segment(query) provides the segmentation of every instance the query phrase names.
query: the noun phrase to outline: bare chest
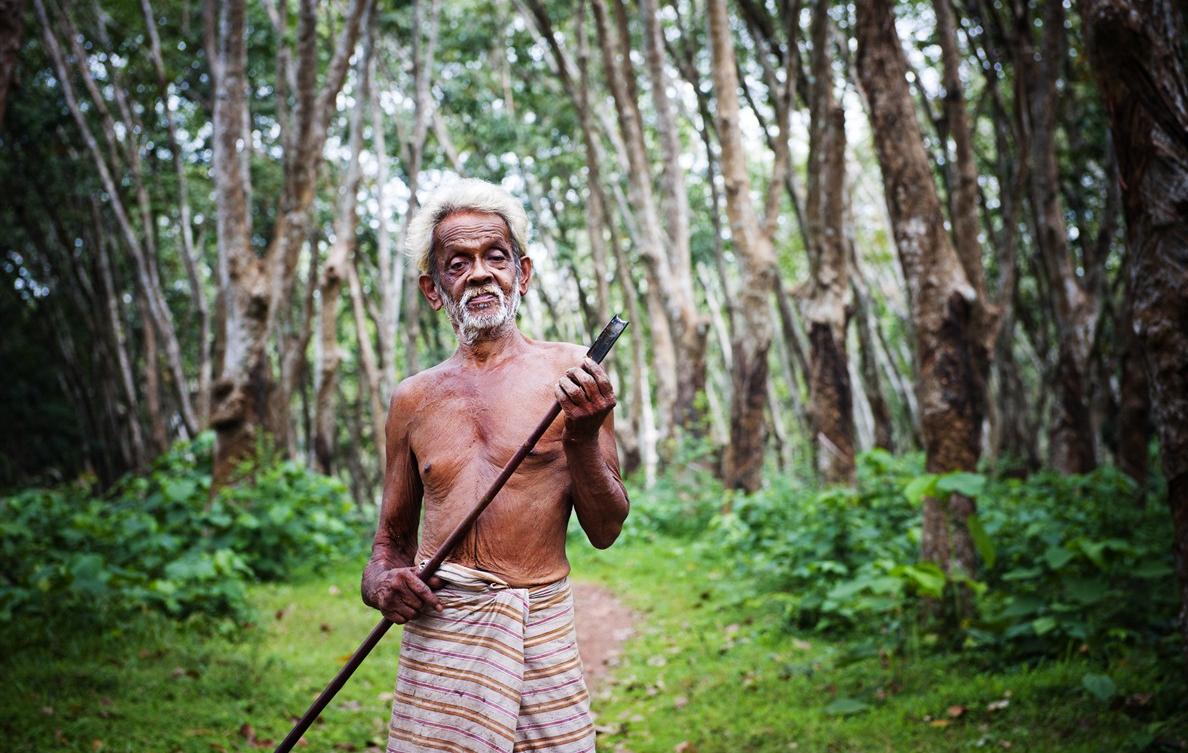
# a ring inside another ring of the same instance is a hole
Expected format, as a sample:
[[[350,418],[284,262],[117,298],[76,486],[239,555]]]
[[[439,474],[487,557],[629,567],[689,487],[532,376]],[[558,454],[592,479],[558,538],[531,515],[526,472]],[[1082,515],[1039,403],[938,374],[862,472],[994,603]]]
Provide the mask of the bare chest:
[[[410,443],[424,487],[430,497],[445,498],[456,490],[470,492],[482,481],[493,478],[525,441],[554,401],[553,388],[557,378],[529,370],[506,378],[481,381],[458,380],[447,385],[425,401],[411,425]],[[515,478],[526,480],[552,474],[553,469],[564,462],[561,440],[563,418],[557,418],[518,470]]]

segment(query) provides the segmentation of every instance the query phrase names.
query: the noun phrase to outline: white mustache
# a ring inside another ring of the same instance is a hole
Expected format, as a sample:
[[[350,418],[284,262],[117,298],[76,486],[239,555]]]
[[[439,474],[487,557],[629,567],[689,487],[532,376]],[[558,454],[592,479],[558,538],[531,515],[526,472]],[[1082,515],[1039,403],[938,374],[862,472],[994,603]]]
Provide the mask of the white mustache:
[[[496,296],[499,305],[503,305],[504,301],[504,295],[501,289],[497,286],[493,284],[488,284],[478,288],[472,288],[465,291],[462,296],[460,303],[464,306],[475,297],[486,294],[492,294]]]

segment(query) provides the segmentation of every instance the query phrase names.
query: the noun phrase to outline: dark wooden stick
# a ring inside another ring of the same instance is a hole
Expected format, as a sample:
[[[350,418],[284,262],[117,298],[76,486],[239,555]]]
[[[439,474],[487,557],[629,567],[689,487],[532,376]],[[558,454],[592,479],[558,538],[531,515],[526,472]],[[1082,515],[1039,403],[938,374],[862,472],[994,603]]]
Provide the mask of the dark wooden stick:
[[[464,520],[460,522],[434,555],[418,572],[418,577],[427,582],[470,530],[481,513],[485,510],[561,411],[561,407],[555,400],[548,413],[539,423],[528,438],[506,464],[491,486]],[[274,753],[289,753],[314,721],[394,624],[384,617],[374,628],[277,747]],[[600,364],[629,323],[616,315],[612,318],[586,354]]]

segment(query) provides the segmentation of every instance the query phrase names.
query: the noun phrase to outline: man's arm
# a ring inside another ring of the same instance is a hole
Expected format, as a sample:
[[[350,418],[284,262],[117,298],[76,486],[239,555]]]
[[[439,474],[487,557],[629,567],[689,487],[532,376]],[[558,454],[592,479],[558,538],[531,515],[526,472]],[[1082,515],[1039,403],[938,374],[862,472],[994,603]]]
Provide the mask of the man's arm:
[[[399,625],[409,620],[428,606],[441,612],[441,606],[436,597],[417,575],[414,560],[417,547],[417,532],[423,492],[423,487],[409,442],[408,419],[410,412],[399,405],[407,388],[402,384],[392,396],[386,427],[386,459],[383,497],[371,557],[363,572],[361,588],[363,601],[382,612],[386,618]]]
[[[587,357],[580,366],[568,370],[556,387],[555,393],[566,417],[563,444],[572,481],[571,494],[579,522],[593,545],[601,549],[609,547],[618,537],[629,510],[629,502],[619,471],[612,412],[616,402],[613,389],[604,368]]]

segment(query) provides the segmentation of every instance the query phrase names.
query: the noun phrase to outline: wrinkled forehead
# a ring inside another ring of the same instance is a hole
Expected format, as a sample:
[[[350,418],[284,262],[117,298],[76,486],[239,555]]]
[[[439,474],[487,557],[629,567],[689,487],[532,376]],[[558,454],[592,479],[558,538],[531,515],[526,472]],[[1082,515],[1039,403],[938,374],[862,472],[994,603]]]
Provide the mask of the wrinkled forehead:
[[[436,223],[433,231],[432,246],[434,250],[441,248],[459,249],[483,246],[496,242],[506,243],[510,248],[512,241],[511,230],[506,220],[500,214],[469,209],[462,209],[448,213]]]

